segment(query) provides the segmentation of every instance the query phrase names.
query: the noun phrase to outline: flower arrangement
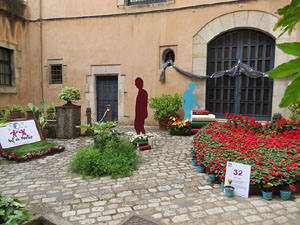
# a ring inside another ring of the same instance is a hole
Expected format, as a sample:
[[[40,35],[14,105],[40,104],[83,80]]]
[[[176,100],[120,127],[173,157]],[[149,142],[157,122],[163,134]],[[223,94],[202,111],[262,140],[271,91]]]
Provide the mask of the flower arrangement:
[[[299,183],[300,179],[300,121],[292,121],[282,120],[264,126],[253,119],[249,120],[241,116],[234,116],[229,118],[229,122],[225,123],[214,122],[210,124],[198,132],[194,138],[194,146],[198,160],[206,167],[215,173],[219,177],[224,176],[226,172],[226,165],[227,161],[233,161],[246,164],[251,165],[251,175],[250,184],[251,188],[262,188],[266,187],[267,183],[272,183],[274,187]],[[277,125],[275,128],[273,124]]]
[[[176,117],[172,117],[168,123],[168,127],[167,128],[171,135],[191,135],[192,133],[192,128],[190,120],[189,121],[186,117],[184,120],[181,120]]]
[[[154,138],[158,137],[158,135],[154,133],[141,134],[137,134],[134,132],[127,132],[125,133],[129,140],[129,141],[135,145],[136,145],[140,142],[148,141],[149,138]]]

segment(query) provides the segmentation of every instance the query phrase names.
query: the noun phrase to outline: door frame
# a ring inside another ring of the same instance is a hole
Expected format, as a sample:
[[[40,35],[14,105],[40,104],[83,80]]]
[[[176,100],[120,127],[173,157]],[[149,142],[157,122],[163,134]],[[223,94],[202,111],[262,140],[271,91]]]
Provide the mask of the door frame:
[[[243,11],[233,12],[217,16],[197,31],[193,37],[193,65],[192,63],[193,73],[198,74],[205,75],[207,67],[207,46],[209,42],[222,33],[235,29],[255,29],[264,33],[272,37],[276,40],[276,43],[291,42],[296,41],[296,33],[294,29],[290,36],[286,33],[278,38],[278,31],[273,31],[274,24],[278,21],[279,18],[267,12],[252,10],[241,10]],[[287,108],[279,108],[278,106],[290,79],[286,78],[275,79],[273,88],[272,109],[272,115],[277,112],[281,113],[285,117],[289,117],[290,113]],[[293,57],[284,53],[275,45],[275,55],[274,68],[280,64],[293,59]],[[206,82],[199,82],[199,88],[202,91],[198,94],[194,95],[200,103],[206,101]]]
[[[91,66],[91,75],[87,75],[88,90],[86,93],[86,98],[90,104],[86,107],[90,107],[92,112],[92,119],[97,122],[97,103],[96,82],[96,77],[99,76],[118,76],[118,122],[123,124],[127,122],[127,119],[124,114],[125,89],[125,80],[126,76],[122,74],[121,73],[121,66],[119,65],[99,65],[95,66]]]
[[[241,114],[253,117],[257,120],[271,120],[272,114],[273,80],[266,77],[252,78],[248,77],[244,73],[234,77],[234,88],[227,86],[233,78],[228,76],[228,80],[227,84],[224,84],[225,77],[221,77],[213,79],[210,78],[206,83],[206,108],[210,110],[209,104],[213,103],[215,112],[211,111],[219,118],[225,118],[225,113],[223,109],[224,103],[227,107],[228,104],[234,104],[233,112],[230,112],[230,107],[225,111],[228,113]],[[264,72],[274,68],[275,46],[276,44],[274,38],[262,32],[256,30],[242,28],[244,29],[237,29],[226,32],[216,37],[208,44],[207,63],[207,69],[208,75],[217,72],[232,68],[236,63],[240,61],[246,64],[259,67]],[[234,98],[224,98],[223,94],[224,90],[230,91],[234,90]],[[250,79],[253,79],[254,86],[249,85]],[[248,91],[253,90],[253,95],[248,95]],[[249,105],[253,107],[250,113],[248,108]],[[215,90],[219,90],[220,94],[219,98],[216,96],[218,92]],[[219,104],[219,113],[215,105]],[[255,42],[251,42],[254,35]],[[211,91],[213,91],[213,98],[211,98]],[[257,99],[257,90],[259,94],[259,99]],[[256,83],[260,81],[260,87]],[[243,112],[241,105],[245,107]],[[241,99],[243,95],[246,99]],[[235,53],[232,52],[235,48]],[[259,55],[259,49],[261,50]],[[218,87],[218,83],[221,85]]]

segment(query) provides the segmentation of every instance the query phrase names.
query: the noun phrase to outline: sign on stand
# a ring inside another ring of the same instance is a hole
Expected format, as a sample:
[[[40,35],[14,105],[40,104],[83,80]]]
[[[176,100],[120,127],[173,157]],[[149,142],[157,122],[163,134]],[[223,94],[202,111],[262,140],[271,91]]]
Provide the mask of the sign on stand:
[[[33,143],[41,141],[41,137],[39,132],[35,121],[33,120],[26,120],[24,121],[20,121],[8,122],[7,121],[8,125],[4,127],[0,127],[0,148],[4,149],[16,147],[22,145]]]
[[[225,180],[224,186],[229,185],[234,187],[234,195],[236,195],[247,198],[249,197],[250,176],[251,174],[251,166],[249,165],[239,163],[231,162],[227,162]],[[232,180],[231,184],[229,184],[228,179]]]

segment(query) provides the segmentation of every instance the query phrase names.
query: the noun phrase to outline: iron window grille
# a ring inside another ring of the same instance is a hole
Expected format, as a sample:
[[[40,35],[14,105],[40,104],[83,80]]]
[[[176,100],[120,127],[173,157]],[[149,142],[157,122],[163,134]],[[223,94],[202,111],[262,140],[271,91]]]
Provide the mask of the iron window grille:
[[[4,85],[11,86],[12,84],[12,67],[11,62],[12,50],[0,47],[0,85]]]
[[[62,65],[51,65],[50,83],[53,84],[62,84]]]
[[[128,5],[133,5],[148,4],[159,3],[163,2],[167,2],[169,0],[128,0]]]

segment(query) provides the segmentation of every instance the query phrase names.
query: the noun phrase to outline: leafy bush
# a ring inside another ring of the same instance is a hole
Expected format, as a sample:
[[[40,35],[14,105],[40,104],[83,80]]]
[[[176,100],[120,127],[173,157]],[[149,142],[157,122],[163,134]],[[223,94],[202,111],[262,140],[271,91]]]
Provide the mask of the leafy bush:
[[[173,96],[169,94],[162,94],[162,97],[157,97],[149,98],[149,106],[155,110],[154,116],[153,116],[155,120],[160,120],[163,118],[178,117],[177,111],[178,111],[181,106],[181,101],[182,97],[177,93],[175,93],[174,96]]]
[[[138,156],[136,152],[136,147],[132,143],[119,139],[124,134],[112,129],[118,124],[115,122],[109,122],[105,123],[101,122],[95,122],[93,126],[87,125],[82,125],[78,127],[96,131],[99,133],[94,136],[94,145],[80,149],[73,159],[70,168],[74,172],[79,173],[85,176],[93,176],[110,175],[113,177],[119,177],[130,176],[137,167],[138,161]]]
[[[76,101],[81,99],[81,97],[79,89],[77,89],[73,87],[64,87],[61,91],[58,97],[60,98],[58,99],[62,99],[66,101],[68,102],[66,103],[72,103]]]
[[[113,178],[118,177],[130,176],[133,171],[137,169],[138,160],[138,156],[136,152],[135,148],[132,143],[125,141],[108,141],[104,147],[100,148],[91,146],[80,149],[73,159],[70,167],[71,171],[82,174],[84,176],[94,176],[111,175]]]
[[[8,197],[0,195],[0,224],[5,225],[17,225],[21,223],[26,220],[29,220],[30,218],[28,214],[28,211],[23,209],[26,206],[22,202],[16,198],[10,197]]]

